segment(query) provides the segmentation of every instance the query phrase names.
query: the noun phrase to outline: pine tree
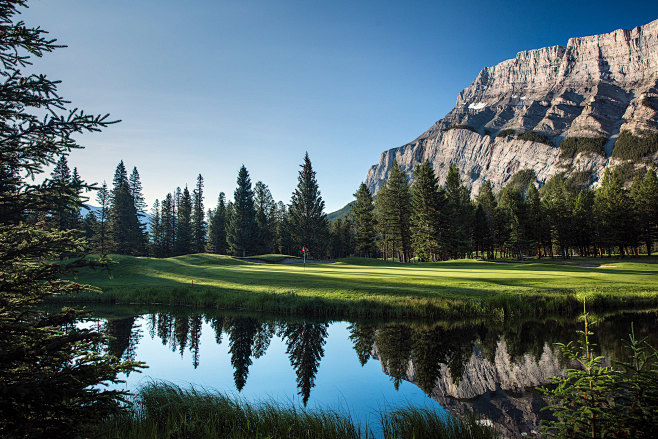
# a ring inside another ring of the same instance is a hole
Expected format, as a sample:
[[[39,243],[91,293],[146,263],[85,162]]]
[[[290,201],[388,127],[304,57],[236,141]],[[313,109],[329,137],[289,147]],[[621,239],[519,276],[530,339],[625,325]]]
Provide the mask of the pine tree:
[[[218,199],[218,203],[216,209],[213,211],[212,216],[209,222],[209,238],[208,243],[210,252],[218,254],[225,254],[227,249],[226,236],[226,229],[227,225],[226,218],[226,205],[224,192],[220,192]]]
[[[203,178],[200,173],[197,178],[197,183],[195,189],[193,190],[192,209],[191,219],[192,227],[192,251],[196,253],[201,253],[205,251],[207,231],[207,226],[204,215],[203,194]]]
[[[135,208],[137,212],[139,217],[143,217],[143,212],[145,212],[147,207],[142,191],[142,186],[137,168],[134,167],[129,178],[128,184],[129,184],[130,193],[134,201]]]
[[[158,199],[156,199],[152,209],[152,214],[150,222],[151,228],[150,236],[151,240],[151,246],[150,253],[154,256],[159,258],[164,256],[164,239],[162,219],[161,216],[160,203]]]
[[[255,216],[257,232],[256,252],[260,254],[274,253],[274,240],[276,232],[275,225],[275,202],[268,187],[263,182],[259,181],[255,184],[254,193],[254,199],[256,212]]]
[[[355,251],[358,256],[365,257],[376,257],[376,224],[374,212],[375,207],[371,193],[365,183],[361,183],[358,190],[354,195],[356,199],[352,206],[352,210],[355,232],[356,236]]]
[[[594,209],[597,219],[597,226],[601,242],[606,249],[610,252],[612,247],[617,247],[621,258],[625,253],[624,249],[628,241],[628,230],[633,228],[630,220],[629,222],[629,213],[631,210],[631,204],[630,199],[617,173],[613,172],[606,168],[600,187],[596,192],[594,203]]]
[[[458,169],[455,165],[451,165],[446,179],[445,191],[447,203],[446,209],[447,213],[447,229],[442,239],[444,244],[447,248],[451,257],[464,257],[471,246],[470,239],[472,235],[471,231],[473,218],[472,211],[472,206],[470,202],[470,194],[467,188],[462,184]]]
[[[131,193],[130,185],[123,161],[120,161],[116,169],[113,181],[113,189],[111,195],[111,203],[109,213],[109,230],[114,247],[115,252],[121,254],[130,254],[135,255],[144,254],[145,250],[145,237],[142,224],[139,221],[134,199]]]
[[[93,434],[86,430],[119,411],[126,392],[118,390],[118,374],[127,372],[135,367],[135,363],[121,363],[118,359],[97,352],[106,339],[93,329],[76,326],[82,312],[68,308],[61,311],[45,310],[43,302],[56,296],[72,294],[85,287],[71,281],[72,268],[86,264],[80,257],[61,263],[50,263],[61,254],[78,254],[86,245],[76,232],[53,230],[40,220],[34,224],[28,221],[28,215],[43,219],[57,201],[73,206],[78,202],[76,188],[49,180],[36,184],[26,177],[37,177],[44,173],[44,167],[55,165],[59,158],[80,147],[75,140],[83,132],[98,131],[109,124],[108,117],[89,115],[77,110],[66,110],[68,103],[57,91],[59,83],[39,74],[23,75],[26,70],[33,71],[31,57],[39,57],[60,47],[39,28],[31,28],[15,19],[25,5],[25,1],[1,1],[0,6],[0,73],[3,79],[0,88],[2,146],[0,152],[0,269],[1,279],[0,295],[0,437],[86,437]]]
[[[639,236],[646,246],[649,257],[651,254],[654,243],[658,241],[658,179],[655,168],[651,167],[647,171],[644,177],[638,184],[637,189],[633,194],[635,209],[637,213],[638,221]]]
[[[179,255],[189,254],[193,251],[192,234],[192,225],[191,221],[192,209],[192,201],[190,193],[186,185],[182,193],[179,204],[176,227],[176,240],[174,249],[176,254]]]
[[[506,223],[508,230],[507,239],[504,245],[508,249],[519,259],[523,259],[525,251],[528,247],[527,216],[527,208],[521,190],[514,186],[509,186],[502,191],[500,199],[499,208],[505,212]]]
[[[97,213],[98,229],[98,244],[101,255],[106,255],[111,245],[109,241],[108,225],[109,219],[109,214],[111,199],[110,192],[109,194],[107,183],[104,181],[100,189],[98,190],[96,199],[99,205],[100,209]]]
[[[174,204],[173,195],[169,192],[162,202],[161,207],[162,246],[162,257],[168,257],[173,255],[175,242],[175,227]]]
[[[591,247],[593,243],[594,225],[592,216],[594,200],[594,193],[587,190],[582,190],[575,199],[572,215],[573,219],[573,225],[574,245],[578,247],[579,254],[582,256],[589,256]]]
[[[437,179],[428,160],[417,166],[414,172],[414,183],[412,187],[412,199],[411,232],[414,251],[417,257],[424,261],[436,261],[439,252],[440,216],[441,216],[438,183]]]
[[[307,404],[311,390],[315,385],[314,381],[321,360],[324,355],[324,346],[328,333],[328,323],[312,323],[304,322],[302,323],[290,323],[286,324],[282,335],[286,340],[287,348],[286,353],[288,354],[291,364],[297,375],[297,385],[299,390],[298,394],[302,396],[303,405]]]
[[[292,196],[289,208],[290,231],[295,248],[295,254],[301,254],[303,247],[307,249],[308,254],[321,259],[326,254],[329,232],[329,224],[324,210],[325,204],[322,199],[316,178],[316,173],[313,168],[307,152],[298,175],[298,184]]]
[[[407,176],[395,160],[389,177],[381,189],[376,202],[379,217],[380,229],[385,243],[391,243],[391,258],[397,253],[399,260],[405,262],[411,259],[411,242],[410,221],[412,208],[411,203],[411,195]]]
[[[541,258],[541,247],[548,241],[546,232],[547,228],[547,224],[544,211],[543,210],[539,193],[534,182],[531,182],[526,191],[526,200],[528,229],[527,227],[529,245],[535,250],[538,258]]]
[[[62,197],[58,197],[52,204],[51,219],[53,225],[61,230],[74,229],[80,228],[81,224],[81,217],[79,212],[79,208],[81,204],[80,193],[82,189],[83,183],[75,169],[75,180],[69,169],[66,155],[62,155],[56,165],[51,174],[51,178],[53,189],[61,192],[69,192],[68,196],[64,193]]]
[[[250,177],[245,166],[243,164],[239,171],[237,181],[237,187],[234,193],[234,200],[227,236],[228,243],[232,254],[236,256],[245,256],[252,253],[255,249],[257,228],[256,227],[254,200]]]
[[[557,245],[563,258],[569,257],[569,248],[573,240],[573,227],[572,214],[577,191],[575,187],[561,175],[556,175],[549,180],[542,188],[543,196],[542,198],[543,208],[547,215],[552,238],[552,243]]]

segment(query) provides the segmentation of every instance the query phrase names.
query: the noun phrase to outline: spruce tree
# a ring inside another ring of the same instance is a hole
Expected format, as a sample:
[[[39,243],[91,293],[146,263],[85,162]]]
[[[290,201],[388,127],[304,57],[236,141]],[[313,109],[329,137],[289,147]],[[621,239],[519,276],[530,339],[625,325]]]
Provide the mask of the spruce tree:
[[[365,183],[361,183],[358,190],[354,195],[356,199],[352,207],[352,212],[356,237],[355,251],[358,256],[365,257],[376,257],[376,225],[374,211],[375,207],[371,193]]]
[[[298,175],[298,184],[292,196],[289,210],[290,230],[295,247],[294,254],[301,254],[303,248],[317,259],[325,256],[329,234],[329,224],[324,209],[325,204],[322,199],[316,178],[316,173],[313,168],[307,152]]]
[[[243,164],[239,171],[237,181],[237,187],[234,193],[234,198],[227,235],[227,240],[232,254],[236,256],[245,256],[249,254],[253,254],[255,247],[257,230],[256,226],[254,200],[250,177],[246,168]]]
[[[81,228],[81,218],[79,212],[79,208],[81,205],[80,194],[83,184],[76,170],[74,179],[69,168],[66,155],[62,155],[58,161],[51,174],[51,179],[54,190],[66,192],[68,190],[73,197],[65,196],[59,197],[52,202],[51,219],[53,225],[61,230]]]
[[[207,226],[204,215],[205,215],[203,201],[203,178],[200,173],[197,178],[196,188],[193,190],[192,209],[191,219],[192,227],[192,250],[196,253],[205,252],[207,232]]]
[[[431,165],[427,160],[414,169],[414,182],[412,188],[412,199],[411,232],[414,251],[417,257],[424,261],[434,261],[437,259],[439,247],[439,239],[440,215],[441,217],[438,182]]]
[[[226,234],[227,223],[226,220],[226,204],[224,192],[220,192],[218,199],[218,203],[216,209],[213,211],[212,216],[209,222],[209,238],[208,243],[210,252],[218,254],[225,254],[227,249]]]
[[[160,203],[158,199],[156,199],[152,209],[152,214],[150,222],[151,228],[150,236],[151,240],[151,245],[150,254],[159,258],[164,256],[164,242],[163,227],[161,215]]]
[[[633,193],[634,203],[637,214],[639,235],[646,246],[649,257],[651,255],[653,246],[658,239],[658,179],[655,168],[651,167],[647,171],[644,177],[638,184],[637,189]]]
[[[257,230],[256,252],[261,254],[274,253],[274,240],[276,232],[275,225],[275,202],[268,187],[263,182],[259,181],[255,184],[254,193],[254,198],[256,213],[255,217]]]
[[[137,168],[134,167],[129,178],[128,182],[131,195],[134,201],[135,208],[140,218],[143,217],[143,214],[146,210],[147,206],[142,191],[142,186]]]
[[[111,245],[108,231],[109,215],[111,199],[110,192],[109,194],[107,183],[104,181],[100,189],[98,190],[96,199],[99,205],[100,209],[96,212],[98,225],[98,248],[101,254],[102,255],[106,255]]]
[[[561,256],[566,259],[569,255],[569,248],[573,240],[573,227],[572,214],[575,200],[577,196],[577,188],[561,175],[556,175],[549,180],[542,188],[543,196],[542,198],[543,208],[547,215],[551,232],[552,242],[559,248]]]
[[[107,339],[92,329],[75,325],[82,313],[69,308],[58,311],[43,306],[45,300],[91,288],[71,281],[73,267],[86,265],[81,256],[62,263],[51,263],[60,254],[79,254],[87,245],[77,232],[50,229],[42,220],[58,200],[72,206],[78,202],[76,188],[70,184],[56,184],[47,179],[38,184],[26,177],[40,177],[45,167],[55,165],[59,158],[81,147],[75,142],[80,133],[100,130],[111,123],[107,118],[67,109],[68,103],[58,92],[59,81],[54,81],[41,74],[30,73],[32,57],[39,57],[61,47],[40,28],[31,27],[16,19],[25,1],[0,1],[0,73],[3,79],[0,88],[2,146],[0,152],[0,332],[0,436],[11,438],[41,437],[46,438],[92,436],[89,428],[121,410],[121,401],[127,392],[118,389],[118,375],[134,369],[134,363],[122,363],[116,358],[97,352]],[[37,223],[28,221],[30,215]]]
[[[476,249],[482,252],[486,252],[487,259],[493,259],[495,255],[496,229],[496,219],[497,201],[494,195],[490,181],[485,181],[480,188],[476,201],[477,208],[475,214],[474,236],[476,243]]]
[[[167,257],[172,256],[174,252],[175,238],[175,227],[174,206],[173,195],[169,192],[161,204],[161,216],[162,238],[162,256]]]
[[[192,201],[190,193],[186,185],[179,202],[176,226],[176,231],[175,254],[180,255],[188,254],[193,251],[192,234],[192,225],[191,221],[192,209]]]
[[[109,214],[109,229],[115,252],[121,254],[130,254],[135,255],[144,254],[145,250],[145,237],[142,224],[139,221],[134,199],[132,195],[129,182],[123,161],[121,160],[116,169],[113,181],[113,189],[111,195],[111,202]]]
[[[411,255],[411,242],[410,221],[412,208],[411,203],[411,195],[407,176],[395,160],[388,179],[383,185],[376,201],[376,205],[379,218],[380,229],[385,245],[390,244],[390,254],[393,259],[397,253],[399,260],[404,262],[409,260]]]
[[[624,249],[628,241],[628,231],[633,228],[630,220],[629,222],[629,213],[631,210],[631,201],[626,191],[623,187],[623,183],[617,172],[611,172],[609,168],[605,168],[604,175],[600,187],[596,192],[594,203],[594,208],[597,219],[597,226],[603,246],[611,253],[613,247],[617,247],[621,258],[625,255]]]
[[[458,169],[455,165],[451,165],[446,179],[445,189],[447,204],[446,208],[447,212],[447,230],[442,239],[448,250],[451,257],[464,257],[470,248],[471,231],[472,223],[472,206],[470,202],[470,194],[467,188],[462,184]]]

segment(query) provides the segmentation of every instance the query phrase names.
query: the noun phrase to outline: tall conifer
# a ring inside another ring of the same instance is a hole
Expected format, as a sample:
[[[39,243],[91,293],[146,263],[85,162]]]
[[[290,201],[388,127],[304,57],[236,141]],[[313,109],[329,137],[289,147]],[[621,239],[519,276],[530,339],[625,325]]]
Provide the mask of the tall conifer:
[[[225,254],[227,249],[226,236],[226,204],[224,192],[220,192],[218,199],[218,203],[216,209],[213,211],[209,226],[209,248],[210,252],[218,254]]]
[[[425,261],[435,261],[438,255],[440,217],[442,213],[440,209],[438,182],[430,163],[426,160],[422,164],[417,166],[414,172],[414,182],[412,188],[412,204],[411,227],[410,225],[413,246],[416,256]]]
[[[290,230],[295,247],[294,252],[299,255],[304,247],[316,258],[321,258],[325,256],[329,232],[329,224],[324,209],[325,204],[322,199],[316,178],[316,173],[313,168],[307,152],[298,175],[298,184],[292,196],[289,210]]]
[[[257,230],[256,228],[254,200],[251,182],[248,171],[243,164],[239,171],[237,181],[237,187],[234,193],[234,199],[227,235],[227,239],[232,254],[243,257],[253,252],[255,247]]]
[[[177,218],[176,229],[175,253],[179,255],[189,254],[193,251],[192,234],[192,225],[191,221],[192,209],[192,201],[190,193],[186,185],[181,195]]]
[[[384,237],[384,241],[391,244],[391,256],[394,257],[396,252],[400,261],[408,261],[411,256],[411,242],[410,221],[412,208],[411,205],[411,195],[409,187],[408,179],[405,172],[400,167],[395,160],[393,166],[390,172],[388,179],[381,189],[376,202],[379,215],[380,229]]]
[[[205,216],[203,201],[203,178],[201,174],[198,174],[196,186],[193,192],[191,221],[192,225],[192,248],[194,252],[199,253],[205,251],[207,231],[207,225],[205,221]]]
[[[371,193],[365,183],[361,183],[358,190],[354,195],[356,199],[352,206],[352,210],[354,225],[356,236],[355,250],[357,255],[363,257],[376,257],[376,226],[374,212],[375,207]]]

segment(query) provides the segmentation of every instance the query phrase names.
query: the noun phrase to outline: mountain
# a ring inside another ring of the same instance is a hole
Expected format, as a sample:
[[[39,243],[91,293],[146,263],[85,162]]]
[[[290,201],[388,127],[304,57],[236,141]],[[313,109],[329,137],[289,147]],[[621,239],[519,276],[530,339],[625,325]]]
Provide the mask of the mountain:
[[[351,213],[352,209],[352,205],[353,205],[355,201],[352,201],[340,209],[336,211],[327,214],[327,216],[328,220],[333,222],[334,221],[338,219],[344,219],[347,215]]]
[[[586,185],[596,186],[606,166],[614,167],[639,168],[658,161],[658,20],[631,30],[618,30],[606,34],[570,39],[566,46],[556,46],[520,52],[513,58],[483,69],[468,88],[458,95],[455,107],[444,117],[413,141],[382,153],[380,161],[368,171],[366,183],[374,194],[388,175],[395,159],[410,177],[414,167],[426,159],[430,160],[440,181],[444,182],[450,165],[455,164],[460,170],[463,179],[475,194],[484,181],[489,180],[495,188],[499,188],[520,170],[533,169],[540,184],[558,173],[565,173]]]

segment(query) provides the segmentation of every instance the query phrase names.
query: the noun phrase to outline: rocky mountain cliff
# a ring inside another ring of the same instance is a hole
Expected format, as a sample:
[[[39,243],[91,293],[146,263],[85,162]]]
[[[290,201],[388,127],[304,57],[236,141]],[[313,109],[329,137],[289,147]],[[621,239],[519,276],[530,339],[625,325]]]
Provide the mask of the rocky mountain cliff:
[[[563,375],[563,367],[560,363],[557,350],[545,345],[541,357],[535,358],[529,354],[513,360],[508,352],[505,341],[499,340],[493,361],[487,360],[475,345],[471,356],[464,368],[462,376],[457,380],[451,375],[449,367],[445,364],[440,364],[441,371],[430,396],[443,407],[458,416],[476,413],[484,418],[488,424],[494,427],[506,437],[518,437],[539,430],[541,416],[540,409],[546,405],[544,397],[537,391],[531,388],[548,383],[549,377]],[[416,385],[416,366],[410,360],[404,379]],[[382,361],[382,371],[390,375],[387,365]],[[374,359],[379,359],[376,345],[373,352]]]
[[[450,165],[455,164],[460,170],[463,178],[475,194],[484,181],[489,180],[495,188],[500,188],[517,172],[524,169],[533,169],[540,184],[557,173],[578,174],[585,184],[596,186],[606,166],[616,167],[623,163],[624,154],[612,153],[618,136],[625,131],[641,138],[658,131],[658,20],[631,30],[619,30],[606,34],[570,39],[566,47],[556,46],[521,52],[514,58],[483,69],[470,86],[459,94],[455,108],[412,142],[382,153],[380,162],[369,170],[366,181],[371,191],[376,192],[396,159],[410,177],[415,166],[429,158],[440,181],[444,182]],[[647,162],[658,162],[658,153],[654,147],[639,160],[633,160],[633,167],[645,166]]]

